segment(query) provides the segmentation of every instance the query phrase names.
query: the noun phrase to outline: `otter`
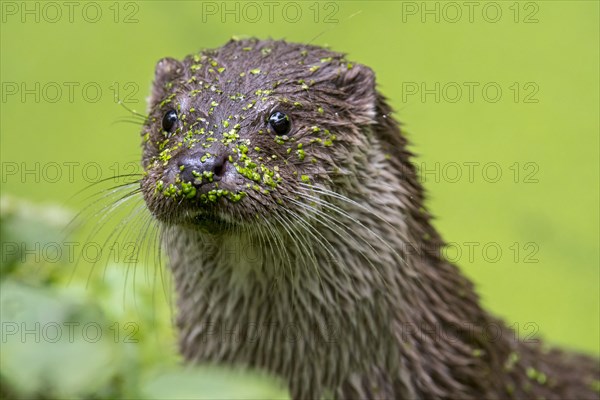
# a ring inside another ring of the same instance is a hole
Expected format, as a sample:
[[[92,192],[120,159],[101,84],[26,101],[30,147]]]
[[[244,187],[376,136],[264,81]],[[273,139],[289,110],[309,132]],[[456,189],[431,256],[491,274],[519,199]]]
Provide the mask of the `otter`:
[[[235,39],[219,48],[188,56],[182,61],[164,57],[157,65],[142,135],[144,175],[140,185],[147,206],[161,227],[161,239],[175,282],[180,350],[187,362],[240,365],[267,371],[285,381],[293,399],[343,398],[460,399],[536,398],[553,399],[597,399],[600,367],[594,358],[519,340],[505,324],[483,309],[471,282],[438,251],[445,245],[424,204],[424,191],[411,161],[412,154],[385,97],[378,91],[374,72],[369,67],[348,61],[344,55],[318,46],[271,40]]]

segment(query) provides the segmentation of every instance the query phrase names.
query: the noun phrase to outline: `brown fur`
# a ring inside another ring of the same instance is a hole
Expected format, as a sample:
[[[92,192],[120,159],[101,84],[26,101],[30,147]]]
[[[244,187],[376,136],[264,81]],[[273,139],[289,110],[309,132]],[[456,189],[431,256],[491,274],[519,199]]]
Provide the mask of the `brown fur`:
[[[330,394],[338,398],[407,398],[473,399],[492,398],[598,399],[597,384],[600,373],[598,360],[516,340],[512,331],[481,308],[472,285],[456,267],[439,256],[443,241],[432,226],[424,204],[424,194],[410,160],[412,156],[384,97],[376,91],[374,73],[364,65],[349,64],[342,55],[316,46],[253,40],[234,41],[181,62],[169,59],[159,62],[146,125],[143,162],[147,175],[141,184],[148,207],[163,226],[163,244],[168,254],[177,289],[181,352],[190,362],[244,365],[268,370],[286,381],[293,397],[314,399]],[[215,185],[203,184],[191,199],[177,193],[167,197],[155,186],[160,179],[181,189],[175,165],[184,156],[200,151],[214,155],[231,154],[233,162],[239,161],[235,143],[247,143],[249,155],[281,179],[274,188],[262,179],[254,181],[230,168],[218,187],[247,195],[236,203],[225,197],[205,202],[200,196]],[[276,143],[265,122],[274,109],[286,111],[293,121],[292,131],[283,144]],[[159,121],[167,109],[178,105],[187,122],[166,140]],[[218,140],[201,144],[182,141],[193,122],[212,130]],[[223,133],[230,129],[223,121],[239,124],[239,138],[228,144],[222,143]],[[296,151],[300,142],[307,155],[303,159]],[[158,159],[166,147],[169,159]],[[273,90],[266,96],[258,90]],[[255,99],[253,107],[242,108]],[[171,94],[172,101],[161,104]]]

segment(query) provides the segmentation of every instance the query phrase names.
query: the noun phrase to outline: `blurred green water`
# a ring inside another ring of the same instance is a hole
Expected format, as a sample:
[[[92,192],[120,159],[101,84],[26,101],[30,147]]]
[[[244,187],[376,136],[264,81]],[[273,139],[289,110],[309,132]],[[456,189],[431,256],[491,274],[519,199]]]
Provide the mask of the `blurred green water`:
[[[324,45],[349,53],[349,58],[373,67],[381,91],[390,99],[419,157],[414,161],[425,170],[430,209],[438,216],[436,227],[462,252],[457,262],[476,282],[485,304],[517,327],[533,322],[551,342],[599,354],[600,331],[599,264],[599,45],[599,3],[586,1],[500,2],[501,18],[496,22],[482,12],[484,2],[474,11],[471,23],[465,7],[458,22],[452,22],[452,10],[443,2],[428,2],[428,10],[440,9],[439,16],[425,13],[422,2],[295,2],[303,13],[298,22],[289,22],[277,11],[270,23],[265,8],[259,22],[235,22],[234,15],[207,14],[210,6],[221,2],[144,1],[100,4],[103,18],[92,24],[76,12],[72,24],[65,14],[56,22],[49,22],[50,13],[36,22],[31,15],[23,17],[3,2],[0,30],[2,95],[0,120],[2,172],[2,192],[41,203],[56,203],[78,208],[86,201],[73,202],[69,197],[98,178],[126,172],[139,158],[139,127],[118,121],[129,114],[112,99],[116,92],[132,108],[143,111],[156,60],[165,56],[182,57],[203,47],[218,47],[234,35],[281,38]],[[496,103],[485,97],[484,85],[501,88],[503,96]],[[21,97],[23,87],[34,88],[39,84],[40,101],[31,93]],[[170,318],[164,298],[157,319]],[[56,102],[50,101],[57,85],[63,92]],[[96,102],[91,101],[97,86],[103,91]],[[326,22],[327,15],[340,21],[336,24]],[[496,260],[493,251],[499,248],[503,254]],[[68,86],[74,87],[72,102],[68,95]],[[435,97],[436,82],[440,85],[438,102]],[[467,88],[475,87],[471,102]],[[455,101],[456,87],[463,92]],[[123,22],[131,15],[137,22]],[[495,183],[497,170],[503,174]],[[123,300],[118,306],[131,307]]]

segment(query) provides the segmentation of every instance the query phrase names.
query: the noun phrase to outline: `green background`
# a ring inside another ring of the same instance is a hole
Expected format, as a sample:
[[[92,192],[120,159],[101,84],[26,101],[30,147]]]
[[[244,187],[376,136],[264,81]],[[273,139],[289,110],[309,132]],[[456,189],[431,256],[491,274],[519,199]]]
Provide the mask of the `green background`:
[[[25,200],[40,205],[59,205],[75,210],[86,204],[86,196],[71,196],[87,186],[95,170],[82,168],[91,162],[99,165],[103,179],[139,160],[139,126],[117,122],[130,114],[113,100],[115,87],[130,108],[143,112],[156,61],[166,55],[179,58],[203,48],[219,47],[235,34],[326,45],[375,70],[380,91],[389,98],[417,154],[415,162],[429,172],[424,180],[436,225],[448,242],[457,243],[463,254],[449,253],[475,282],[485,305],[525,336],[533,330],[552,343],[596,354],[600,354],[599,241],[599,2],[590,1],[497,2],[498,7],[485,8],[485,3],[477,3],[472,13],[458,2],[462,15],[457,19],[456,8],[445,2],[346,1],[340,2],[295,2],[303,14],[295,23],[292,8],[284,19],[284,3],[278,3],[271,23],[266,6],[257,22],[243,21],[256,15],[242,2],[228,2],[229,10],[239,9],[240,23],[234,14],[207,14],[207,7],[222,7],[222,2],[139,1],[126,3],[99,2],[103,14],[99,21],[91,24],[82,17],[83,2],[75,10],[72,23],[64,7],[62,17],[53,23],[54,11],[37,2],[41,17],[20,14],[21,2],[3,2],[1,33],[1,124],[2,196],[11,196],[10,207]],[[134,267],[111,266],[105,278],[79,266],[70,284],[65,277],[71,260],[50,267],[51,274],[28,259],[29,268],[19,268],[4,280],[51,286],[53,297],[74,291],[98,306],[110,321],[134,321],[140,324],[139,362],[145,366],[176,363],[176,346],[170,326],[171,311],[160,283],[150,279],[125,280],[125,272]],[[408,94],[407,87],[434,89],[437,82],[448,91],[437,102],[434,95]],[[15,84],[34,88],[37,81],[46,91],[37,102],[34,95],[11,94]],[[87,101],[81,89],[91,82],[103,89],[98,102]],[[496,103],[485,97],[482,87],[490,83],[502,89],[502,96]],[[36,238],[37,211],[24,211],[32,227],[26,236]],[[53,177],[52,162],[63,166],[59,179],[44,179],[44,174]],[[481,253],[485,244],[503,251],[494,263],[495,252]],[[64,89],[55,103],[54,94],[52,81]],[[65,82],[78,83],[71,100]],[[470,241],[477,243],[472,259],[467,253]],[[465,82],[477,85],[471,100]],[[65,162],[75,163],[71,180]],[[21,176],[22,170],[37,168],[39,172]],[[462,88],[462,96],[454,101],[456,85]],[[466,163],[475,163],[472,180]],[[116,222],[110,221],[104,226],[107,233]],[[20,8],[13,16],[9,3]],[[503,175],[492,183],[498,168]],[[454,180],[458,165],[462,176]],[[502,15],[493,23],[498,8]],[[3,365],[12,360],[3,356]],[[128,15],[135,20],[124,23]],[[520,250],[516,256],[514,242]]]

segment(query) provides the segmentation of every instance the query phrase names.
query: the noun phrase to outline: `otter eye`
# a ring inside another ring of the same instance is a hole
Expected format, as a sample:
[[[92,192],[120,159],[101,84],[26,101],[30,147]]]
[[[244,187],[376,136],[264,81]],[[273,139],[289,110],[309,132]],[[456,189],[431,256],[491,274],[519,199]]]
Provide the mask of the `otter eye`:
[[[168,110],[164,115],[162,121],[162,127],[165,132],[171,132],[178,120],[178,116],[176,111],[174,110]]]
[[[290,132],[291,126],[291,121],[288,115],[279,111],[274,111],[269,117],[268,122],[274,132],[278,135],[285,135]]]

